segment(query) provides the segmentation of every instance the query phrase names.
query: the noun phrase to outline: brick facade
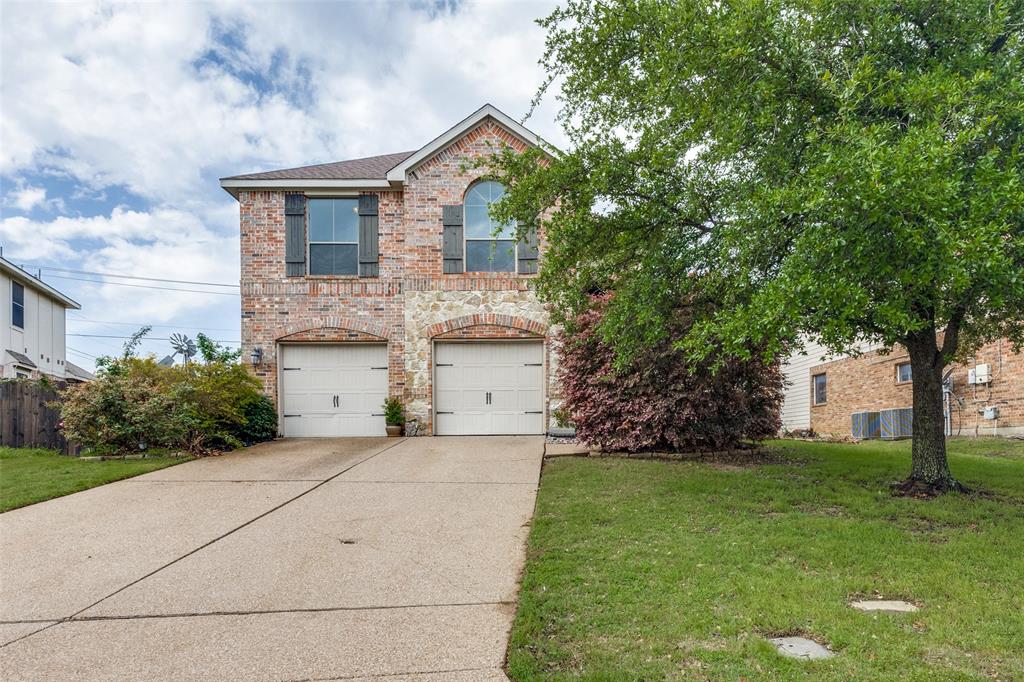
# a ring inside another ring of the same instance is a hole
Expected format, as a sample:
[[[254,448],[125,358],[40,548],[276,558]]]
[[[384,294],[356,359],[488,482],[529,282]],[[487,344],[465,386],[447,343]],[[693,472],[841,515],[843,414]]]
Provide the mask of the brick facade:
[[[548,315],[533,291],[533,276],[510,273],[442,274],[442,206],[462,203],[465,192],[485,171],[472,165],[505,144],[522,151],[527,145],[490,117],[411,170],[401,190],[371,192],[378,196],[380,271],[378,277],[334,276],[285,277],[284,190],[239,190],[241,240],[242,356],[247,358],[254,347],[262,349],[262,361],[254,370],[272,401],[278,402],[278,344],[284,342],[387,342],[389,358],[389,392],[404,399],[408,415],[420,420],[421,432],[431,433],[433,418],[431,356],[434,339],[548,338]],[[548,378],[548,397],[558,393]],[[341,190],[333,196],[354,196]]]
[[[953,365],[953,392],[964,401],[962,407],[952,409],[952,429],[954,434],[969,435],[1008,435],[1024,432],[1024,353],[1015,353],[1007,340],[1001,340],[982,347],[967,363]],[[812,390],[811,411],[811,428],[818,433],[848,435],[851,429],[850,416],[855,412],[912,407],[912,383],[897,381],[897,365],[910,361],[905,349],[897,347],[887,355],[874,351],[855,357],[848,357],[817,365],[810,369],[811,380],[818,374],[826,374],[827,402],[815,405]],[[986,385],[971,385],[967,383],[968,369],[980,364],[989,364],[993,381]],[[996,407],[1000,411],[998,420],[986,420],[981,413],[985,407]]]

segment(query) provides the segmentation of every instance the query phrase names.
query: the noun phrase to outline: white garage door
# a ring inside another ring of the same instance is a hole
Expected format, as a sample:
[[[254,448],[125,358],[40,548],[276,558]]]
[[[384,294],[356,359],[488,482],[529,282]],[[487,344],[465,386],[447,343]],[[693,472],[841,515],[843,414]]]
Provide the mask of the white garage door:
[[[499,342],[437,343],[434,348],[435,368],[435,399],[436,403],[435,434],[442,435],[543,434],[543,344],[539,342],[514,342]]]
[[[311,345],[285,345],[281,347],[282,416],[284,437],[384,436],[385,432],[382,404],[387,395],[387,348],[385,344],[365,344]]]

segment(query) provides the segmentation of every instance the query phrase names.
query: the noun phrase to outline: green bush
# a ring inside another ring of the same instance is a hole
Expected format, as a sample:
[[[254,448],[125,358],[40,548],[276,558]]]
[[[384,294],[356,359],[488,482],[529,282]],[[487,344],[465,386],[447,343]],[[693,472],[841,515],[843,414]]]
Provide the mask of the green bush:
[[[126,356],[101,362],[95,381],[71,386],[63,392],[60,406],[65,437],[86,447],[104,451],[127,452],[159,447],[183,449],[198,455],[210,450],[238,447],[244,443],[272,438],[276,429],[276,415],[272,404],[262,395],[260,382],[240,363],[221,360],[170,367],[159,366],[154,360]]]
[[[278,419],[276,410],[271,400],[264,396],[260,396],[257,400],[246,405],[244,409],[245,423],[235,435],[246,445],[273,439],[277,435]]]
[[[63,391],[60,405],[62,428],[67,439],[87,447],[104,451],[124,452],[142,450],[152,447],[175,447],[184,440],[187,429],[179,408],[169,390],[170,382],[168,372],[153,360],[121,359],[102,369],[93,382],[72,385]]]

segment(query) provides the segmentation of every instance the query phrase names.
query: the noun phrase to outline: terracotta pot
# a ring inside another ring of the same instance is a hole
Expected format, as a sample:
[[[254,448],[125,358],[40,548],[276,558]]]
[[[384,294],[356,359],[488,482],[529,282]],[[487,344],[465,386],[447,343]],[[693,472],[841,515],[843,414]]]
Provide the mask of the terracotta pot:
[[[386,431],[388,437],[397,437],[401,436],[402,430],[402,425],[386,425]]]

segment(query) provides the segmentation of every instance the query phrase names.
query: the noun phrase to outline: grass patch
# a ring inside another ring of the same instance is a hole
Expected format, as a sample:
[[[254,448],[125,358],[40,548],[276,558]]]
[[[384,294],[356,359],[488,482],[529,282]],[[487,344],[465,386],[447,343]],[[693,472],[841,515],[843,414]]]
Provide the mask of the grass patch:
[[[780,441],[772,445],[788,462],[725,470],[707,464],[584,458],[551,460],[545,464],[507,666],[515,680],[799,679],[804,680],[898,679],[907,680],[1024,679],[1024,550],[1024,441],[955,439],[948,446],[954,476],[985,495],[947,495],[931,501],[893,497],[888,486],[909,473],[909,443],[832,444]],[[839,656],[819,663],[781,658],[764,637],[799,634],[829,645]],[[847,607],[851,598],[874,597],[912,601],[922,609],[912,614],[866,614]]]
[[[0,447],[0,512],[6,511],[79,491],[180,463],[189,459],[164,457],[135,460],[84,461],[77,458],[62,456],[53,451],[41,449]]]

